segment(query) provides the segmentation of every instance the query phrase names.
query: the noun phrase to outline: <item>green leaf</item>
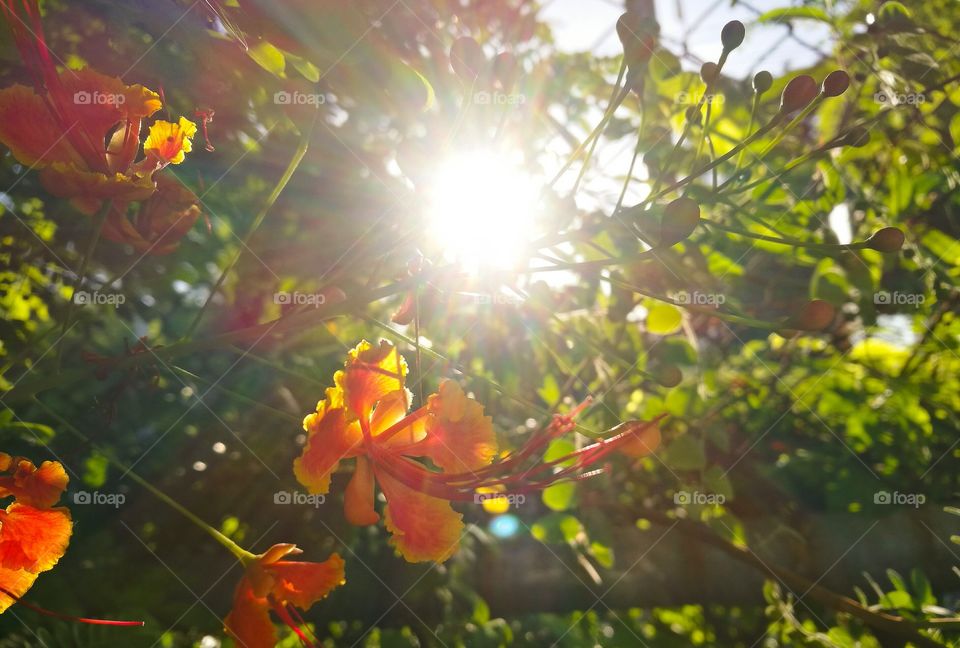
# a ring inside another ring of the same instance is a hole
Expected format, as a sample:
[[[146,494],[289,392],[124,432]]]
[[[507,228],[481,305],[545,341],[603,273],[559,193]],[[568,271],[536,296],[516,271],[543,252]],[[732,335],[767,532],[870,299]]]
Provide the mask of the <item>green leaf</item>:
[[[543,385],[537,392],[538,394],[545,403],[551,407],[560,401],[560,394],[559,387],[556,380],[553,375],[548,373],[545,377]]]
[[[286,60],[283,52],[267,41],[262,41],[247,50],[248,55],[263,68],[280,78],[285,78],[285,70]]]
[[[677,307],[671,304],[657,302],[649,307],[646,322],[648,332],[660,335],[666,335],[674,333],[679,330],[682,323],[682,313]]]
[[[702,440],[695,438],[689,434],[677,438],[669,445],[666,451],[666,463],[671,467],[680,470],[699,470],[705,467],[706,459]]]
[[[99,488],[106,482],[108,462],[105,456],[95,454],[89,457],[84,464],[83,482],[91,488]]]
[[[764,23],[773,22],[786,22],[793,19],[807,19],[830,23],[830,17],[823,10],[816,7],[789,7],[774,9],[766,12],[762,14],[757,18],[758,22]]]
[[[549,508],[554,511],[564,511],[570,508],[573,502],[576,492],[576,484],[572,482],[562,482],[550,486],[542,492],[542,502]]]
[[[312,83],[317,83],[320,79],[320,70],[311,62],[301,57],[292,54],[288,52],[282,53],[286,58],[301,75]]]

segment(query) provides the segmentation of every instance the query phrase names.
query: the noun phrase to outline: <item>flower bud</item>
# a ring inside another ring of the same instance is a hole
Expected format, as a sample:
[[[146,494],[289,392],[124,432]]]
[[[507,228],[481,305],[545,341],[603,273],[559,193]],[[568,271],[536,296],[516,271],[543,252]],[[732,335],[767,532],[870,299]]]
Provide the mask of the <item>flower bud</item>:
[[[721,32],[721,39],[724,50],[728,52],[734,50],[743,42],[745,34],[745,27],[742,22],[736,20],[732,20],[725,25]]]
[[[802,109],[812,102],[818,93],[818,86],[813,77],[806,75],[800,75],[791,79],[784,89],[781,98],[781,112],[787,113]]]
[[[893,227],[886,227],[877,231],[868,239],[867,244],[869,248],[880,252],[889,253],[894,253],[899,251],[903,246],[905,239],[905,235],[899,228]]]
[[[816,299],[807,303],[791,321],[791,325],[801,330],[810,331],[816,331],[823,330],[833,322],[836,312],[834,306],[824,300]]]
[[[763,70],[756,73],[753,78],[752,85],[756,94],[761,95],[772,87],[773,78],[771,73],[765,70]]]
[[[705,62],[701,67],[700,72],[700,76],[703,82],[709,86],[715,83],[719,76],[719,68],[717,64],[712,62]]]
[[[822,83],[822,93],[827,97],[836,97],[841,95],[846,91],[849,86],[850,80],[848,73],[843,70],[835,70],[829,73]]]

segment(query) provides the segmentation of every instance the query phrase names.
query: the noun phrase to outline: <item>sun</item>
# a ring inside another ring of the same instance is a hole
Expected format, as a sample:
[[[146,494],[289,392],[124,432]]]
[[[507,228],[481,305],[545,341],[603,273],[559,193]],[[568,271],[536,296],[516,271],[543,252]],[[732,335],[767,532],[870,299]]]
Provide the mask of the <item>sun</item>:
[[[455,155],[439,166],[430,182],[429,195],[429,227],[431,239],[440,249],[446,259],[474,272],[510,269],[522,261],[533,232],[534,216],[538,201],[539,185],[520,165],[520,156],[485,150],[477,150]]]

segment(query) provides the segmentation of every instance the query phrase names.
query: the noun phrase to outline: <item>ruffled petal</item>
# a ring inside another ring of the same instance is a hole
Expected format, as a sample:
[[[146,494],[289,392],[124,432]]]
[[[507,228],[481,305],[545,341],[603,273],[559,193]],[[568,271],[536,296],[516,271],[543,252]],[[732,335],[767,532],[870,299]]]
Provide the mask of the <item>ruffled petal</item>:
[[[72,523],[68,509],[63,508],[41,509],[18,503],[13,503],[4,511],[0,511],[0,566],[9,569],[22,569],[35,573],[51,569],[65,552],[72,532]]]
[[[156,256],[168,254],[177,248],[180,241],[195,224],[201,213],[196,195],[177,180],[161,173],[156,176],[156,192],[148,199],[140,204],[139,210],[132,220],[127,216],[128,204],[116,204],[109,215],[103,231],[104,239],[132,245],[137,252]]]
[[[29,572],[25,570],[14,570],[0,567],[0,589],[14,595],[18,599],[22,597],[30,588],[37,578],[37,574]],[[17,601],[0,591],[0,615],[4,612]]]
[[[426,420],[426,439],[408,452],[412,455],[427,456],[446,473],[457,473],[474,471],[490,463],[497,454],[497,442],[490,417],[484,416],[484,410],[481,404],[465,395],[458,383],[448,380],[441,383],[438,393],[431,395],[427,406],[430,414]]]
[[[71,122],[75,120],[87,133],[98,138],[97,142],[102,143],[110,130],[122,120],[130,118],[137,119],[150,116],[162,107],[159,94],[140,85],[128,86],[119,78],[106,75],[88,67],[80,70],[68,70],[60,73],[60,80],[70,107],[67,117]],[[136,136],[139,141],[139,132]]]
[[[395,347],[387,341],[382,339],[376,348],[364,339],[349,354],[343,379],[343,385],[346,403],[352,414],[364,422],[369,421],[375,405],[389,394],[404,391],[404,382],[407,371],[406,363]]]
[[[344,506],[345,516],[348,522],[357,526],[365,526],[375,524],[380,518],[374,508],[374,502],[375,482],[374,475],[370,462],[363,456],[357,458],[355,471],[346,489]]]
[[[345,583],[344,561],[338,554],[334,554],[322,563],[287,561],[280,561],[266,567],[274,576],[273,596],[279,602],[292,604],[298,608],[305,611],[318,601],[324,598],[335,588]]]
[[[81,159],[71,146],[63,131],[51,114],[44,100],[31,89],[22,85],[15,85],[0,90],[0,140],[21,164],[40,167],[56,162],[65,163],[81,163]]]
[[[276,629],[269,616],[269,606],[266,598],[256,598],[248,580],[245,576],[235,591],[233,606],[224,623],[227,633],[237,641],[238,648],[275,648],[278,639]]]
[[[198,130],[196,124],[182,116],[176,124],[161,120],[156,121],[151,127],[149,134],[144,144],[144,153],[155,157],[160,160],[162,164],[180,164],[185,158],[185,154],[192,151],[192,140]]]
[[[300,457],[295,460],[293,468],[297,480],[313,494],[325,494],[329,491],[331,476],[338,467],[340,460],[355,455],[362,443],[362,436],[356,423],[348,424],[345,417],[345,411],[341,407],[330,409],[327,400],[318,404],[317,412],[307,416],[304,421],[304,428],[308,433],[307,443]]]
[[[384,448],[397,448],[404,447],[422,440],[426,437],[426,417],[423,412],[417,412],[410,416],[406,416],[410,400],[410,393],[404,389],[387,394],[378,402],[371,418],[371,431],[374,439]],[[404,420],[408,421],[397,430],[393,431],[388,439],[377,439],[380,435]]]
[[[0,472],[14,471],[12,475],[0,477],[0,498],[14,496],[19,503],[39,508],[48,508],[56,504],[68,484],[68,477],[60,462],[50,461],[43,462],[38,470],[29,460],[0,453]]]
[[[104,200],[111,199],[126,202],[144,200],[152,195],[156,188],[150,177],[136,175],[130,176],[119,173],[108,175],[99,172],[87,171],[73,164],[55,163],[41,170],[40,179],[45,189],[55,196],[70,199],[73,205],[81,212],[89,215],[96,214]]]
[[[457,550],[463,530],[462,515],[454,511],[448,501],[428,496],[408,487],[378,469],[376,477],[388,501],[385,511],[385,525],[392,534],[390,542],[408,562],[434,561],[443,563]]]

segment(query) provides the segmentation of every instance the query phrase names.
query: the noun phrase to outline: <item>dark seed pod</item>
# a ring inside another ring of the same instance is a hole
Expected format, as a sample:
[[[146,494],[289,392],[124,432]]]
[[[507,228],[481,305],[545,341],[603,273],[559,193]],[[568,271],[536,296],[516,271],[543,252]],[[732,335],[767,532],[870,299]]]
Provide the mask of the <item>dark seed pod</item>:
[[[628,12],[621,15],[616,26],[617,33],[624,50],[625,61],[629,67],[635,69],[645,64],[649,61],[656,46],[659,27],[656,22],[651,18],[635,12]]]
[[[784,89],[781,98],[781,112],[786,113],[797,111],[805,107],[813,101],[818,93],[818,86],[815,80],[810,75],[800,75],[791,79]]]
[[[520,70],[517,60],[510,52],[501,52],[494,58],[493,65],[493,73],[494,77],[504,91],[508,91],[512,90],[519,76]]]
[[[761,95],[772,87],[773,78],[771,73],[765,70],[763,70],[756,73],[753,78],[752,85],[756,94]]]
[[[672,388],[678,386],[682,380],[683,375],[680,369],[675,365],[670,364],[660,367],[655,373],[655,378],[660,385],[667,388]]]
[[[717,64],[712,62],[705,62],[701,67],[700,72],[700,76],[703,82],[708,85],[711,85],[715,83],[719,76],[719,68]]]
[[[454,42],[450,51],[450,63],[455,73],[463,80],[472,84],[483,72],[487,63],[486,58],[480,45],[471,37],[461,37]]]
[[[804,305],[800,312],[792,319],[791,324],[796,328],[807,331],[819,331],[824,329],[832,323],[835,317],[836,310],[833,305],[823,300],[816,299],[811,301]]]
[[[723,28],[721,32],[721,40],[725,51],[731,51],[737,48],[743,42],[745,34],[745,27],[741,21],[734,20],[727,23]]]
[[[848,89],[850,82],[850,78],[847,72],[843,70],[835,70],[827,75],[822,84],[822,93],[828,97],[836,97],[841,95]]]
[[[899,228],[893,227],[885,227],[874,233],[867,242],[867,246],[871,249],[885,253],[894,253],[899,251],[902,247],[905,241],[905,235]]]
[[[843,140],[843,144],[856,148],[860,148],[866,145],[870,139],[869,131],[863,127],[857,126],[848,131],[844,136]]]
[[[700,207],[694,200],[682,196],[667,204],[664,210],[661,226],[660,240],[658,242],[661,246],[670,247],[681,241],[686,240],[693,232],[699,224],[701,219]]]

